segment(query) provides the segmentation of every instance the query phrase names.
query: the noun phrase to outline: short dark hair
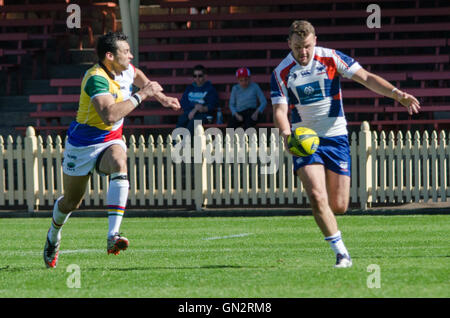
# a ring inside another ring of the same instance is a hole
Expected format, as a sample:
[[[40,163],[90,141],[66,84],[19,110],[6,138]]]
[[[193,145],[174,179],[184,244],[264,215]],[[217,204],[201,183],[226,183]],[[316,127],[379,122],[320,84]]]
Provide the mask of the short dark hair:
[[[309,22],[305,20],[295,20],[291,25],[289,31],[289,38],[290,40],[293,34],[297,34],[301,39],[305,39],[309,34],[313,34],[315,37],[315,30],[312,24]]]
[[[103,61],[107,52],[111,52],[115,55],[117,52],[118,47],[117,45],[117,41],[127,41],[128,37],[124,33],[120,32],[108,32],[108,33],[99,37],[97,43],[97,55],[99,59],[99,61]]]
[[[193,72],[198,71],[202,71],[204,75],[205,73],[206,75],[206,68],[202,65],[201,64],[194,66],[193,71]]]

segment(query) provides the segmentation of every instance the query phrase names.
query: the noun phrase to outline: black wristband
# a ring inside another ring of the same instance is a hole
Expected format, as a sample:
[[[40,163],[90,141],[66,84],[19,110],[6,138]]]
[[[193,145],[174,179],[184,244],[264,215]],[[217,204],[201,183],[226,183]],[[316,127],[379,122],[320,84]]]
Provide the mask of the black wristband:
[[[140,95],[137,93],[133,94],[132,97],[133,97],[137,100],[138,104],[138,105],[142,103],[142,99]]]

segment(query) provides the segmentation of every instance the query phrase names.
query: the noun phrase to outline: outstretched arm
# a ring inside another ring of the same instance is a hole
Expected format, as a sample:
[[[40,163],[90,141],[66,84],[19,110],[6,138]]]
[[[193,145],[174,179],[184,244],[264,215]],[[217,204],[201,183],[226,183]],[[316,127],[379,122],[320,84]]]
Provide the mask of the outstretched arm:
[[[400,90],[381,77],[366,70],[361,68],[353,75],[352,79],[378,94],[391,98],[397,101],[407,108],[409,114],[418,113],[420,108],[420,104],[418,100],[412,95]]]

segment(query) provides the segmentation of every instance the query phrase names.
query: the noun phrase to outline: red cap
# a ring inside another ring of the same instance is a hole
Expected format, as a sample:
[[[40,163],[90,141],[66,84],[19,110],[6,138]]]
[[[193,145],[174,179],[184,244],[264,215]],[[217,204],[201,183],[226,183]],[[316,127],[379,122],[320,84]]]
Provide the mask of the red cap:
[[[236,72],[236,76],[237,78],[244,77],[248,77],[252,74],[250,74],[250,70],[248,68],[242,67],[244,68],[239,68]]]

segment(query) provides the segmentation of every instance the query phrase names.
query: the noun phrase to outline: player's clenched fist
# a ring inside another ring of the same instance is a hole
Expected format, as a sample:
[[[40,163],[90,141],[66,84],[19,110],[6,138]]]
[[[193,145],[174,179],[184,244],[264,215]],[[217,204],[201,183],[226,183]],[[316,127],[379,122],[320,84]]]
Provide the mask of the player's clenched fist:
[[[143,86],[139,92],[140,95],[145,94],[145,97],[142,98],[144,99],[148,97],[152,97],[156,95],[157,93],[162,92],[163,88],[161,86],[158,82],[150,81]]]
[[[177,98],[166,96],[161,102],[161,104],[165,107],[169,107],[173,109],[174,110],[179,110],[181,107],[179,102]]]

